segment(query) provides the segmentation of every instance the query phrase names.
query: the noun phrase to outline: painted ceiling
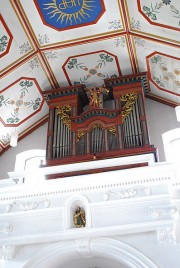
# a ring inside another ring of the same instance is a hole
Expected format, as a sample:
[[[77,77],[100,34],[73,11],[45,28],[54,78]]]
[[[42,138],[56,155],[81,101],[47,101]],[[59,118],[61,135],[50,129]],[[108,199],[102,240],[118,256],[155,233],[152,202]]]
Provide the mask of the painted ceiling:
[[[145,96],[172,106],[180,102],[180,65],[179,61],[180,33],[180,0],[72,0],[0,0],[0,154],[10,147],[9,142],[12,131],[16,128],[20,138],[24,137],[48,120],[48,107],[41,92],[48,90],[70,85],[82,83],[89,88],[102,85],[105,78],[138,73],[147,71],[150,84],[150,91]]]

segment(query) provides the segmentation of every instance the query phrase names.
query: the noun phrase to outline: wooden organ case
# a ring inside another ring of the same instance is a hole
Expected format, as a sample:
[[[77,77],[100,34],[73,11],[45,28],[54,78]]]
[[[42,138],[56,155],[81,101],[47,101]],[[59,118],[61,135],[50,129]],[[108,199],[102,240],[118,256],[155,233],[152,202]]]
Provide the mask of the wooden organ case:
[[[46,159],[48,165],[55,165],[80,162],[109,158],[134,155],[148,153],[154,153],[156,159],[156,150],[154,146],[150,145],[147,127],[144,104],[144,91],[148,91],[148,83],[145,72],[142,74],[108,79],[104,80],[104,85],[100,87],[88,89],[83,85],[76,85],[43,92],[45,98],[49,106],[49,121],[48,125]]]

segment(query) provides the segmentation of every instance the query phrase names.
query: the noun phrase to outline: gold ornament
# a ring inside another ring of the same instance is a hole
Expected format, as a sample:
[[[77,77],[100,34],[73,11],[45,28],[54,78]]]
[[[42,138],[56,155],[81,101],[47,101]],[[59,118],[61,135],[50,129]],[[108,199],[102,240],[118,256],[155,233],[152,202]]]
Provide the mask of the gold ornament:
[[[114,135],[116,135],[116,127],[111,127],[107,130]]]
[[[103,129],[103,128],[102,124],[96,123],[98,124],[93,124],[91,127],[91,131],[96,128]]]
[[[63,105],[65,106],[60,106],[56,107],[57,109],[57,115],[60,115],[60,117],[64,125],[65,124],[69,130],[70,128],[71,130],[71,120],[68,118],[70,117],[69,114],[71,110],[71,106],[69,105]]]
[[[85,132],[83,131],[79,131],[77,134],[77,141],[79,142],[81,138],[85,135]]]
[[[133,109],[133,106],[137,98],[137,94],[135,93],[127,93],[129,94],[125,94],[120,97],[120,100],[123,102],[125,102],[124,107],[123,105],[122,118],[123,123],[125,119],[126,119]]]

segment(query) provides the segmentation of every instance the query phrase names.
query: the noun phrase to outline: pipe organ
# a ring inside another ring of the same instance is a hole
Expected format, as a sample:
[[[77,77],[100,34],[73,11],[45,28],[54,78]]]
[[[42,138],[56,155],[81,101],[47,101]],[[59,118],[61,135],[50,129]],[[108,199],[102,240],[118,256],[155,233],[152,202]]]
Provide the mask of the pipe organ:
[[[105,79],[103,86],[88,89],[83,85],[77,85],[42,92],[49,106],[49,120],[47,138],[47,165],[55,165],[63,163],[70,163],[83,161],[116,157],[147,153],[154,153],[156,156],[156,149],[150,144],[148,134],[144,105],[144,91],[148,91],[148,82],[145,73],[141,74],[109,79]]]

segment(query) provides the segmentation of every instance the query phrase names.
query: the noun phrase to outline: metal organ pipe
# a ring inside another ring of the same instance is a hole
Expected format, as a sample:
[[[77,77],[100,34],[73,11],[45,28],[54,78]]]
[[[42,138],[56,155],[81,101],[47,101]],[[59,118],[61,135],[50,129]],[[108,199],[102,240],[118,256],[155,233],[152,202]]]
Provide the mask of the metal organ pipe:
[[[57,115],[57,108],[55,111],[54,127],[53,132],[53,158],[56,158],[68,156],[70,155],[71,136],[71,131],[62,120],[60,115]]]
[[[124,141],[124,146],[125,148],[129,148],[138,147],[143,145],[142,138],[142,132],[140,118],[140,112],[138,104],[138,98],[137,98],[133,106],[133,108],[129,115],[125,118],[123,125]]]

